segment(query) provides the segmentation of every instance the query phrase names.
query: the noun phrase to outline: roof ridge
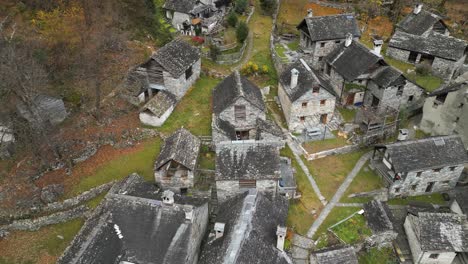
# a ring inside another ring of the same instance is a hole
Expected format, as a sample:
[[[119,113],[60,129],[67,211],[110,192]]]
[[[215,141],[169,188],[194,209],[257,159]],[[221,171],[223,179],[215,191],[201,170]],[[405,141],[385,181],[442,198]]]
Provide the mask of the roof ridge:
[[[245,97],[242,87],[241,77],[239,72],[237,69],[234,73],[236,82],[237,93],[238,91],[239,96]]]
[[[312,19],[316,18],[331,17],[341,16],[350,15],[355,16],[355,14],[353,13],[342,13],[340,14],[333,14],[329,15],[315,16],[310,17],[306,16],[305,19]]]

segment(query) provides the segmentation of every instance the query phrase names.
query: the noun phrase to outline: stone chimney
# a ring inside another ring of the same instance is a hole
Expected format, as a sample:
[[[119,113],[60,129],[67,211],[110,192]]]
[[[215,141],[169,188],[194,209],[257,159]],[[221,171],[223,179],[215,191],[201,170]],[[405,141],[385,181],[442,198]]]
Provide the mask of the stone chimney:
[[[308,18],[312,18],[313,16],[313,10],[312,9],[308,9],[307,12],[307,16]]]
[[[293,68],[291,71],[291,80],[290,84],[291,88],[295,88],[297,85],[298,81],[299,71],[297,69]]]
[[[216,222],[214,226],[215,235],[215,239],[217,239],[223,237],[225,227],[225,223]]]
[[[171,190],[167,190],[163,192],[162,198],[163,204],[169,205],[173,205],[174,203],[174,192],[170,191]]]
[[[413,13],[416,15],[420,13],[422,9],[423,5],[424,4],[419,3],[417,4],[416,4],[413,10]]]
[[[193,206],[189,205],[184,205],[185,219],[187,221],[192,222],[193,220]]]
[[[345,47],[349,47],[351,44],[353,40],[353,35],[351,33],[347,33],[345,43]]]
[[[278,225],[277,228],[276,234],[277,236],[277,247],[280,251],[284,251],[284,247],[285,239],[287,231],[287,228],[283,226]]]
[[[373,40],[373,44],[374,44],[372,52],[376,55],[381,56],[381,51],[383,43],[383,40],[379,39],[378,40],[377,38]]]

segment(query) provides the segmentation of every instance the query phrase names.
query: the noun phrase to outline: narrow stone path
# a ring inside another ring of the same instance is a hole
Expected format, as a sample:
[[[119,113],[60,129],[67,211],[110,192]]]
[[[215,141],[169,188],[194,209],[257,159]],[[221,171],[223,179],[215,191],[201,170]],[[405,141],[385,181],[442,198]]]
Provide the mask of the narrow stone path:
[[[368,152],[361,157],[356,164],[352,171],[348,174],[346,178],[330,201],[321,212],[318,218],[316,219],[307,233],[307,237],[312,238],[320,226],[324,221],[331,211],[337,204],[343,195],[346,190],[349,186],[360,170],[371,156],[373,152]]]
[[[334,206],[341,207],[362,207],[365,205],[362,203],[338,203]]]

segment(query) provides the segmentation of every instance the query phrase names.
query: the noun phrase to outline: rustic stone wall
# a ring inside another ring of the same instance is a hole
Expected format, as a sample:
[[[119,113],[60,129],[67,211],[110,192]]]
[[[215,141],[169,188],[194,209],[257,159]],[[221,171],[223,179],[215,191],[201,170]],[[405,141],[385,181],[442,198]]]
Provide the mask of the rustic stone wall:
[[[330,82],[332,85],[336,94],[340,97],[342,95],[342,91],[344,84],[344,78],[332,68],[329,76],[330,80]],[[329,67],[328,65],[327,67]],[[326,73],[325,74],[326,76]]]
[[[266,116],[265,112],[256,107],[246,100],[241,97],[231,105],[219,114],[219,118],[230,123],[232,125],[237,129],[242,130],[244,129],[247,130],[255,128],[258,117],[259,118],[266,121]],[[244,105],[246,110],[246,117],[245,121],[235,120],[235,105]]]
[[[152,114],[145,112],[140,112],[139,115],[140,122],[146,125],[157,127],[159,127],[163,125],[164,123],[174,110],[175,106],[173,105],[163,114],[159,117],[158,117],[153,114]]]
[[[207,231],[209,222],[209,207],[207,203],[194,209],[193,216],[193,221],[190,225],[192,231],[190,234],[190,240],[189,238],[190,243],[187,252],[187,260],[190,260],[192,263],[196,263],[198,259],[198,255],[200,251],[200,247]]]
[[[305,156],[307,160],[313,160],[322,158],[333,155],[346,154],[355,151],[359,150],[361,147],[360,145],[349,145],[351,146],[346,146],[338,148],[323,151],[314,153],[307,153]]]
[[[410,56],[410,51],[403,50],[392,47],[388,47],[386,53],[386,55],[390,57],[404,62],[408,62],[409,54]]]
[[[288,124],[288,128],[289,126],[291,113],[291,109],[292,105],[291,101],[284,90],[284,89],[281,83],[279,83],[278,90],[278,96],[286,121]]]
[[[168,164],[163,167],[155,172],[155,182],[163,188],[172,190],[176,193],[180,193],[180,188],[190,188],[194,186],[194,172],[190,170],[181,169],[176,172],[173,176],[167,178],[167,167],[170,165]],[[185,175],[187,176],[180,176]]]
[[[185,72],[180,76],[176,77],[172,76],[167,72],[163,72],[164,83],[166,90],[170,92],[176,96],[179,101],[184,95],[185,95],[187,91],[196,81],[199,78],[201,70],[201,58],[195,63],[193,64],[192,69],[192,76],[188,79],[185,78]]]
[[[240,189],[238,180],[234,180],[232,181],[216,181],[216,185],[218,197],[218,201],[222,202],[237,195],[247,191],[247,189]],[[269,193],[276,194],[277,188],[277,180],[256,180],[256,189],[263,193]]]

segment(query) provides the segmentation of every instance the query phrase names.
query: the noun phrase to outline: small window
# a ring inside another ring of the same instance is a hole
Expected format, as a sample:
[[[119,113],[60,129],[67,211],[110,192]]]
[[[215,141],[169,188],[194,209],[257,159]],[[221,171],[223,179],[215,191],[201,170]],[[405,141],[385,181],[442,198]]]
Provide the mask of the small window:
[[[340,44],[342,42],[340,40],[336,40],[335,42],[336,44]]]
[[[235,108],[235,120],[238,121],[245,121],[246,119],[246,109],[245,105],[236,105]]]
[[[398,86],[397,94],[395,95],[400,96],[402,96],[403,92],[403,88],[405,87],[402,86]]]
[[[435,253],[434,254],[430,254],[429,258],[434,259],[438,259],[439,255],[440,254]]]
[[[320,42],[320,47],[322,47],[322,49],[325,45],[325,43],[323,41],[321,44]]]
[[[414,96],[412,95],[408,97],[408,102],[412,102],[414,100]]]
[[[441,183],[445,184],[449,184],[451,182],[448,180],[444,181]]]
[[[422,172],[417,172],[416,177],[420,177],[422,174]]]
[[[193,73],[192,68],[192,66],[188,68],[185,72],[185,77],[187,81],[190,77],[191,77]]]
[[[320,105],[323,106],[326,104],[326,100],[320,100]]]
[[[449,168],[451,172],[452,171],[455,171],[456,167],[454,166]]]
[[[331,74],[331,67],[328,63],[326,70],[326,73],[329,77]]]
[[[323,60],[323,56],[319,56],[318,59],[319,62]]]
[[[320,91],[320,87],[313,87],[313,93],[319,93]]]
[[[395,191],[395,193],[399,193],[400,192],[400,188],[399,187],[394,189]]]
[[[307,102],[303,102],[302,104],[302,108],[306,108],[308,104]]]
[[[457,123],[460,119],[460,117],[456,117],[455,122]]]
[[[464,104],[465,103],[460,103],[459,108],[463,108]]]
[[[439,104],[444,104],[445,100],[446,100],[447,94],[440,94],[442,95],[437,95],[435,99],[435,103],[436,102]]]
[[[433,172],[440,172],[442,168],[436,168],[438,169],[433,169]]]
[[[256,188],[256,180],[239,180],[239,187],[241,188],[245,188],[249,189],[252,188]]]
[[[415,191],[417,187],[417,185],[412,185],[411,188],[412,191]]]
[[[362,84],[363,80],[358,80],[358,83],[361,84]]]
[[[180,192],[182,195],[186,195],[188,192],[188,188],[180,188]]]
[[[301,122],[304,122],[305,120],[305,116],[301,116],[300,119]]]

